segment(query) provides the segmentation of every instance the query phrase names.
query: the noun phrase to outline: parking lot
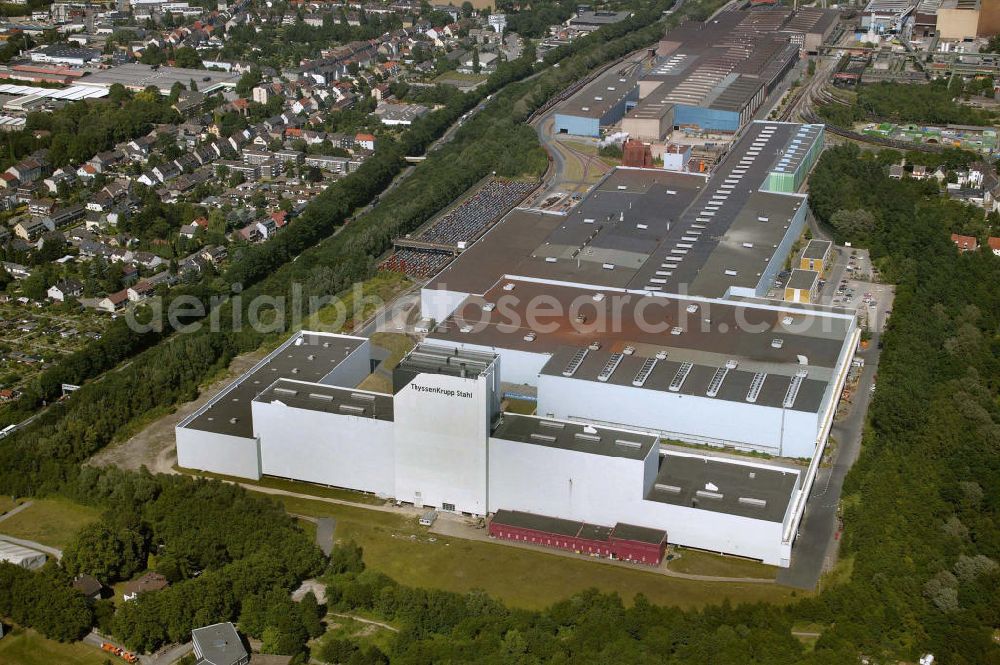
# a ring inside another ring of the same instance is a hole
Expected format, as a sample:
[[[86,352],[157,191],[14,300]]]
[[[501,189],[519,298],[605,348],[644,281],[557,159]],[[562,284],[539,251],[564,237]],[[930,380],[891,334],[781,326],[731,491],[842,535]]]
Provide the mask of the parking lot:
[[[887,317],[891,314],[891,307],[894,291],[892,286],[879,283],[877,271],[872,264],[867,249],[838,246],[834,248],[829,265],[821,279],[817,304],[830,305],[858,311],[860,324],[870,330],[883,331]],[[785,271],[778,276],[768,297],[780,298],[790,271]]]

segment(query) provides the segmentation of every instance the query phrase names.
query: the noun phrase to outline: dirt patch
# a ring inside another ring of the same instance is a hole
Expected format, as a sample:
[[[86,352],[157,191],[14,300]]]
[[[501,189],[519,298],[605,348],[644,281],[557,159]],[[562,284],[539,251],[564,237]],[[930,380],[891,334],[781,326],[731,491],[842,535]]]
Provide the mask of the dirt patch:
[[[154,421],[129,439],[104,449],[92,457],[87,463],[96,466],[115,466],[128,470],[136,470],[145,465],[152,473],[174,473],[173,466],[177,464],[175,444],[175,425],[201,407],[238,377],[250,369],[266,355],[265,349],[239,356],[232,361],[226,373],[201,390],[200,394],[195,400],[182,404],[174,411]]]

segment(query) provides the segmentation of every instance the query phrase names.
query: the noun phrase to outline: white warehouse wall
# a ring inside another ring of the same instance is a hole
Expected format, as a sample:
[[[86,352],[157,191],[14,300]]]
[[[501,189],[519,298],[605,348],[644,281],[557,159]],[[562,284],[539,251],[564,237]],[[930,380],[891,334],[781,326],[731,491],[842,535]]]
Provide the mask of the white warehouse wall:
[[[440,322],[446,319],[470,294],[465,292],[451,291],[445,289],[423,288],[421,292],[421,318],[430,319],[436,322]]]
[[[750,447],[764,452],[791,457],[811,457],[814,451],[818,425],[817,414],[690,395],[581,380],[551,375],[540,375],[538,383],[538,411],[539,416],[620,424],[625,427],[652,429],[669,437],[695,441],[704,438],[729,445]]]
[[[260,440],[262,470],[264,474],[369,492],[390,497],[395,494],[393,422],[376,419],[289,407],[279,402],[255,402],[252,406],[255,431]]]
[[[631,522],[626,507],[642,500],[647,466],[656,469],[659,448],[653,445],[645,461],[602,455],[494,438],[490,438],[489,459],[489,510],[510,509],[612,526],[617,521]]]
[[[256,439],[215,433],[183,427],[175,427],[178,465],[183,468],[202,470],[238,477],[259,480],[261,474],[258,444]]]
[[[419,374],[396,394],[394,402],[395,478],[397,500],[442,508],[445,503],[454,505],[457,511],[486,515],[487,440],[489,436],[495,365],[477,378],[464,378],[440,374]]]
[[[648,481],[647,468],[657,469],[660,451],[655,446],[645,461],[629,460],[550,447],[490,438],[490,511],[506,508],[608,526],[621,522],[666,530],[669,543],[759,559],[771,565],[788,566],[791,546],[782,544],[783,524],[717,512],[645,500],[644,487]]]

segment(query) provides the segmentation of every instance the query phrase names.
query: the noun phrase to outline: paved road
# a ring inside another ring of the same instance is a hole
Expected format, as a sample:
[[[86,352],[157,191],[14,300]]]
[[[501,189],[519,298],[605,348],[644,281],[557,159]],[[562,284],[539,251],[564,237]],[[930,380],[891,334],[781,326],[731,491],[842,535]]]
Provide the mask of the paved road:
[[[149,655],[139,655],[139,664],[144,665],[171,665],[192,651],[192,643],[168,645]],[[120,647],[124,646],[118,641],[102,635],[96,631],[92,631],[82,639],[84,643],[100,648],[102,643],[110,643]],[[109,654],[109,661],[124,663],[124,660],[113,659]]]
[[[372,625],[394,632],[399,632],[399,629],[388,624],[351,614],[343,613],[335,613],[331,612],[330,615],[338,617],[352,619],[361,623]]]
[[[780,570],[776,579],[780,584],[810,590],[815,589],[824,570],[835,561],[839,532],[838,510],[844,479],[860,453],[861,437],[872,393],[871,388],[879,360],[879,332],[874,331],[869,349],[858,352],[857,357],[864,358],[865,364],[855,393],[854,402],[844,419],[834,423],[830,437],[837,442],[833,465],[820,468],[806,507],[792,555],[790,568]]]
[[[30,500],[18,505],[14,508],[4,514],[0,515],[0,523],[8,519],[31,506],[34,503]]]
[[[334,542],[334,534],[336,522],[333,518],[327,517],[317,518],[316,543],[327,556],[331,554]]]

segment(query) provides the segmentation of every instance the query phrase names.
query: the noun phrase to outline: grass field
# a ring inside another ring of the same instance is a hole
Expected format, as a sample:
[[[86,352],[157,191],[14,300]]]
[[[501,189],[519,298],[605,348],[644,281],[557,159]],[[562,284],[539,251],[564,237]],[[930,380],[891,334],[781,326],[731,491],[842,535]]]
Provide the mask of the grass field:
[[[313,643],[317,645],[333,639],[350,640],[356,643],[375,645],[384,652],[390,652],[395,633],[389,630],[376,625],[366,623],[347,617],[328,615],[325,620],[328,628],[327,632]]]
[[[350,332],[354,327],[373,315],[379,305],[389,301],[413,284],[403,274],[385,272],[364,282],[359,290],[349,290],[341,293],[329,304],[321,308],[304,322],[303,329],[326,332]]]
[[[336,534],[338,540],[353,539],[364,548],[366,565],[389,575],[403,584],[438,588],[458,592],[481,588],[514,606],[537,609],[591,587],[618,592],[628,604],[640,592],[654,602],[685,607],[697,607],[720,602],[726,597],[735,602],[765,601],[779,603],[790,602],[795,592],[787,588],[770,584],[726,584],[677,579],[635,568],[604,564],[488,542],[444,537],[430,533],[416,525],[416,519],[394,514],[286,497],[282,497],[288,511],[298,514],[334,517],[338,520]]]
[[[81,643],[66,644],[47,639],[31,629],[15,628],[0,641],[0,665],[103,665],[108,657],[99,648]]]
[[[721,577],[735,577],[769,579],[775,579],[778,568],[755,561],[734,557],[688,549],[678,550],[679,558],[670,561],[668,566],[670,570],[689,574],[706,575]]]
[[[537,408],[537,403],[529,400],[511,399],[507,401],[507,405],[504,411],[517,414],[530,415],[534,415]]]
[[[0,495],[0,516],[6,513],[18,505],[19,502],[14,500],[8,495]]]
[[[48,546],[59,548],[64,548],[81,528],[97,520],[100,512],[96,509],[74,503],[64,499],[34,499],[32,505],[6,520],[0,523],[0,533],[14,537],[35,541]]]
[[[463,73],[456,71],[449,71],[441,74],[433,79],[433,83],[440,84],[446,84],[450,83],[458,85],[463,85],[467,86],[481,83],[487,80],[488,76],[483,74]]]
[[[323,498],[329,498],[365,504],[377,505],[385,503],[385,500],[371,495],[340,488],[327,487],[310,483],[270,477],[264,477],[257,481],[204,471],[188,469],[175,466],[174,469],[186,474],[228,481],[253,486],[275,489]]]

